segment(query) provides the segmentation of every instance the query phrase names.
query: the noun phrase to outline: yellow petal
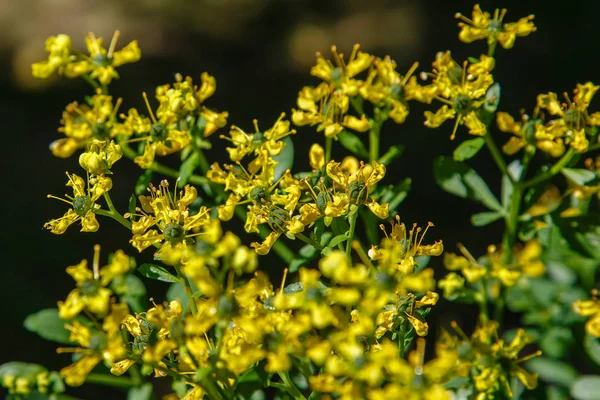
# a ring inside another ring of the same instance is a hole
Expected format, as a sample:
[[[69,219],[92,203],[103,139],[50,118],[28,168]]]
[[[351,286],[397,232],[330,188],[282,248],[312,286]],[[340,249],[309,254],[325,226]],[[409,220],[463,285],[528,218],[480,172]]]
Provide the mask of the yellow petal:
[[[545,109],[552,115],[558,115],[562,116],[563,114],[562,108],[556,94],[551,92],[547,94],[542,94],[538,95],[537,100],[537,104],[539,108]]]
[[[322,168],[325,164],[325,156],[323,147],[316,143],[310,146],[309,155],[309,161],[311,166],[313,170],[318,170]]]
[[[64,378],[66,384],[70,386],[79,386],[83,384],[88,375],[100,361],[100,357],[95,355],[86,355],[79,360],[75,363],[67,367],[63,368],[60,372],[60,376]]]
[[[456,113],[453,109],[449,109],[448,105],[444,105],[434,113],[427,111],[424,113],[426,121],[425,122],[425,126],[432,128],[439,127],[442,123],[448,119],[453,119]]]
[[[365,115],[363,114],[360,119],[354,116],[348,115],[344,116],[343,120],[342,125],[353,130],[360,132],[365,132],[369,130],[370,126],[369,122]]]

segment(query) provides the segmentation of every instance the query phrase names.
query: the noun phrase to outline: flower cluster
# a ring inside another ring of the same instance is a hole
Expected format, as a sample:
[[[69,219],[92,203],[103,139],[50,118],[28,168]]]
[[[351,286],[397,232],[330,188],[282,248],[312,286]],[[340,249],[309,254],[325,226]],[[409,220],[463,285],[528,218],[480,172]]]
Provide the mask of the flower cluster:
[[[112,218],[128,231],[129,243],[146,262],[138,264],[121,249],[112,254],[101,269],[99,244],[89,268],[87,259],[66,268],[75,286],[56,307],[28,317],[26,328],[61,343],[58,353],[73,355],[68,366],[55,373],[35,364],[11,363],[0,366],[1,383],[15,399],[37,394],[54,395],[89,381],[130,389],[128,397],[152,392],[152,377],[166,381],[173,390],[165,399],[246,399],[275,394],[296,399],[478,399],[510,398],[543,382],[546,397],[579,397],[578,376],[555,378],[546,365],[558,366],[576,344],[571,331],[587,317],[585,350],[592,360],[600,360],[600,304],[595,290],[591,300],[584,300],[597,270],[600,238],[596,200],[600,192],[600,160],[580,156],[599,147],[600,114],[589,107],[598,87],[592,83],[578,84],[573,96],[561,103],[555,93],[540,94],[533,112],[518,119],[498,110],[501,87],[494,77],[496,44],[507,50],[535,30],[533,15],[505,24],[505,9],[490,14],[474,6],[472,20],[458,13],[461,42],[487,41],[487,53],[457,63],[449,51],[437,53],[430,72],[417,73],[418,63],[404,69],[388,56],[375,57],[354,46],[347,58],[333,46],[331,62],[319,53],[310,73],[322,82],[300,89],[296,106],[262,128],[255,119],[250,129],[228,124],[229,112],[211,109],[205,104],[216,91],[216,78],[203,72],[198,83],[177,74],[173,83],[155,87],[155,106],[144,92],[145,109],[118,113],[124,100],[109,96],[108,86],[118,75],[115,68],[141,58],[136,40],[117,52],[115,35],[108,49],[91,33],[86,40],[89,54],[73,52],[70,38],[62,34],[47,40],[48,60],[33,65],[33,75],[44,79],[55,73],[69,77],[80,76],[94,88],[90,98],[66,106],[59,131],[64,135],[49,146],[59,159],[77,155],[83,174],[66,173],[73,194],[58,199],[69,206],[64,216],[44,224],[52,233],[61,234],[77,221],[83,232],[97,232],[100,217]],[[410,179],[397,183],[391,165],[401,152],[400,143],[380,150],[383,125],[389,120],[401,125],[408,118],[413,102],[442,104],[424,114],[426,127],[441,128],[446,120],[454,120],[451,139],[463,125],[471,136],[457,146],[452,157],[441,156],[435,163],[435,180],[444,190],[486,208],[470,218],[474,227],[503,222],[503,238],[474,255],[458,242],[459,254],[444,251],[443,241],[425,238],[433,224],[408,226],[399,207],[410,188]],[[123,187],[122,176],[115,164],[125,158],[143,169],[124,213],[111,199],[113,185]],[[432,310],[444,302],[461,302],[478,309],[478,313],[456,312],[475,331],[469,336],[454,322],[441,327],[431,321]],[[466,162],[486,146],[503,178],[494,189]],[[297,152],[292,140],[310,130],[324,133]],[[501,323],[507,309],[522,316],[522,325],[510,331]],[[165,295],[147,295],[144,278],[165,285]],[[500,150],[494,126],[512,135]],[[179,167],[163,164],[161,157],[178,156]],[[208,152],[220,138],[224,157]],[[447,271],[435,277],[434,270],[441,256]],[[426,356],[426,340],[435,351]],[[214,134],[226,126],[229,134]]]

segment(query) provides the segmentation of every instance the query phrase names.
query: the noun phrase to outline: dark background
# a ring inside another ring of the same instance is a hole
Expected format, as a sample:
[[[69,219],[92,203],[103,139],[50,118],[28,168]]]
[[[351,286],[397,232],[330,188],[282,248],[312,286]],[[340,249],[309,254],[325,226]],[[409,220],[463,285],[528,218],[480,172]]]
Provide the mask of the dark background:
[[[309,72],[316,50],[328,54],[332,43],[347,54],[353,43],[361,43],[363,51],[379,56],[390,55],[397,63],[401,75],[417,60],[421,70],[428,70],[436,52],[451,49],[456,61],[486,53],[486,43],[460,44],[454,13],[470,14],[474,1],[350,1],[250,0],[156,1],[0,0],[0,112],[2,116],[2,218],[2,277],[0,281],[0,302],[3,306],[0,362],[15,360],[41,363],[54,370],[68,364],[69,356],[57,356],[54,345],[21,328],[23,319],[30,313],[53,306],[74,287],[64,268],[92,255],[93,244],[102,243],[104,262],[108,253],[121,247],[134,256],[137,252],[128,244],[129,234],[114,221],[100,218],[101,230],[94,234],[79,233],[76,225],[60,237],[42,229],[43,223],[66,212],[62,203],[44,198],[48,193],[65,194],[65,170],[80,171],[76,157],[66,160],[53,158],[47,145],[60,136],[56,131],[65,105],[90,93],[84,81],[60,79],[41,81],[30,77],[30,63],[45,59],[44,39],[58,33],[70,34],[76,48],[84,50],[83,38],[90,30],[109,41],[115,28],[121,30],[120,46],[137,38],[144,54],[140,62],[120,68],[121,79],[111,84],[111,95],[124,97],[123,112],[130,107],[143,107],[141,91],[152,93],[156,85],[172,82],[176,71],[197,79],[204,70],[217,78],[217,92],[206,105],[231,113],[228,122],[250,130],[252,118],[257,118],[262,128],[270,127],[281,111],[289,113],[302,86],[319,83]],[[492,12],[495,7],[508,7],[507,23],[533,13],[539,31],[526,38],[518,38],[514,50],[497,49],[494,76],[503,88],[500,109],[518,115],[519,108],[533,109],[537,93],[572,91],[577,82],[598,81],[597,55],[600,50],[597,30],[600,1],[569,1],[556,6],[546,1],[482,1],[482,9]],[[434,131],[423,127],[423,105],[413,104],[408,121],[401,126],[388,121],[382,133],[382,150],[392,144],[406,144],[404,156],[390,167],[385,182],[392,183],[411,176],[414,186],[398,213],[407,224],[434,222],[437,227],[429,231],[428,240],[442,239],[448,251],[455,251],[455,243],[462,242],[476,255],[484,253],[488,244],[500,242],[501,222],[477,229],[470,226],[469,217],[482,208],[443,192],[435,183],[431,166],[436,156],[451,153],[455,146],[468,136],[465,129],[459,129],[456,141],[450,142],[451,122]],[[139,170],[122,160],[113,171],[113,198],[118,209],[125,210]],[[485,151],[473,163],[497,194],[500,175]],[[308,145],[323,138],[307,127],[294,138],[298,165],[305,165]],[[225,154],[215,134],[215,150],[208,153],[209,161],[224,161]],[[84,398],[104,398],[92,385],[73,393]],[[442,306],[436,315],[444,320],[465,318]],[[262,265],[274,270],[284,269],[276,257],[263,259]],[[509,136],[495,130],[496,141],[500,146]],[[439,271],[441,258],[432,262]]]

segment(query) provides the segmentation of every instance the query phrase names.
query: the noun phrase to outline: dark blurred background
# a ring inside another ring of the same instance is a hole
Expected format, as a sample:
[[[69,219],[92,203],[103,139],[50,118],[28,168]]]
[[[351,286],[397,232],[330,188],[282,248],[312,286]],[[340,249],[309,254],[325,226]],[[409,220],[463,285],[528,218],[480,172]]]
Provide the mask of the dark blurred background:
[[[3,305],[1,361],[17,360],[41,363],[54,370],[68,364],[69,356],[57,356],[54,345],[23,329],[22,322],[28,314],[53,306],[73,288],[73,282],[64,268],[92,255],[93,244],[102,243],[104,261],[108,253],[122,247],[133,256],[137,252],[127,243],[129,236],[116,222],[100,218],[101,228],[97,234],[79,233],[75,225],[61,237],[42,230],[43,223],[66,212],[62,203],[45,199],[46,193],[65,194],[65,170],[80,171],[76,157],[66,160],[53,158],[47,146],[60,135],[56,132],[64,105],[91,93],[84,81],[63,79],[37,80],[30,75],[30,63],[45,59],[44,42],[48,36],[63,33],[70,35],[76,48],[84,49],[83,38],[90,31],[109,40],[116,28],[121,31],[120,45],[137,38],[144,54],[140,62],[120,68],[121,79],[111,84],[111,94],[125,98],[122,110],[143,106],[141,91],[153,92],[155,85],[172,82],[176,72],[198,78],[204,70],[217,78],[217,91],[207,106],[230,112],[229,123],[251,130],[253,117],[258,119],[262,128],[270,127],[281,111],[291,112],[301,87],[319,82],[308,74],[317,50],[327,54],[334,43],[347,54],[353,43],[360,43],[364,51],[380,56],[388,54],[397,62],[399,72],[404,74],[415,60],[420,62],[420,70],[428,70],[436,52],[450,49],[457,61],[486,52],[485,42],[464,45],[458,41],[455,12],[470,15],[474,1],[331,0],[327,1],[275,0],[103,0],[0,0],[0,112],[2,116],[2,261],[0,301]],[[538,92],[571,92],[577,82],[598,81],[598,20],[600,1],[569,1],[555,6],[546,1],[481,1],[482,9],[509,8],[505,21],[511,22],[533,13],[538,32],[526,38],[518,38],[514,50],[497,49],[495,77],[503,87],[500,109],[516,115],[521,108],[532,109]],[[450,153],[468,134],[460,128],[455,142],[449,140],[452,122],[432,131],[423,126],[423,106],[415,104],[405,125],[395,125],[390,120],[384,127],[382,148],[399,143],[406,145],[405,155],[390,168],[385,182],[392,183],[411,176],[414,188],[400,208],[400,215],[407,224],[434,222],[436,227],[428,232],[428,240],[442,239],[448,251],[454,251],[459,240],[476,255],[484,253],[488,244],[500,242],[501,222],[477,230],[469,224],[470,215],[483,209],[442,191],[434,182],[432,165],[436,156]],[[124,211],[139,170],[123,161],[115,167],[113,197],[118,208]],[[494,192],[498,193],[500,176],[490,158],[483,151],[473,162]],[[306,150],[312,141],[322,141],[322,135],[301,128],[295,139],[299,165],[306,165]],[[73,392],[83,398],[106,398],[92,386]],[[466,318],[443,307],[436,315],[445,321]],[[208,152],[209,161],[224,161],[225,152]],[[275,256],[262,261],[269,268],[282,269]],[[494,131],[497,144],[503,144],[508,135]],[[442,268],[440,258],[432,261],[437,270]]]

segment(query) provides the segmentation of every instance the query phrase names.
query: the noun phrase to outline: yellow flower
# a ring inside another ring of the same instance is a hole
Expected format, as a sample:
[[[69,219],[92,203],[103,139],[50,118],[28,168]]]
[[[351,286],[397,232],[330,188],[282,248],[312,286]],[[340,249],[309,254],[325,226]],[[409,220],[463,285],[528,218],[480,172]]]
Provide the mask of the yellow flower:
[[[576,301],[572,306],[574,311],[578,314],[585,317],[591,317],[586,323],[585,327],[586,333],[596,338],[600,338],[600,303],[597,298],[597,291],[593,289],[592,294],[593,296],[591,300],[584,301],[580,300]]]
[[[425,74],[433,78],[432,86],[437,92],[435,98],[445,104],[434,113],[425,111],[425,125],[432,128],[438,127],[445,121],[449,119],[456,119],[451,139],[454,139],[458,124],[465,124],[469,129],[470,134],[483,137],[487,131],[486,126],[477,118],[476,110],[482,105],[485,100],[484,96],[489,88],[493,83],[493,78],[490,72],[494,66],[493,58],[482,55],[476,63],[464,63],[462,67],[452,59],[449,51],[442,53],[438,53],[433,64],[433,73]]]
[[[221,137],[231,142],[236,147],[228,147],[226,148],[233,162],[241,161],[243,157],[249,154],[253,154],[259,156],[266,152],[271,156],[275,156],[279,155],[285,146],[285,143],[280,140],[291,134],[295,134],[297,131],[289,129],[290,125],[289,121],[283,120],[285,113],[282,113],[279,118],[271,128],[263,132],[260,131],[257,120],[253,120],[255,131],[253,134],[248,134],[236,126],[232,126],[229,137],[222,135]]]
[[[91,174],[95,175],[110,174],[110,169],[114,163],[120,159],[123,153],[121,147],[111,140],[110,142],[93,139],[91,143],[88,146],[87,151],[81,154],[79,158],[79,163],[81,167]]]
[[[97,79],[101,84],[106,85],[110,84],[112,80],[120,77],[115,68],[124,64],[137,62],[141,57],[141,51],[136,40],[133,41],[119,51],[115,51],[116,43],[120,33],[116,30],[108,50],[103,47],[103,38],[96,38],[92,32],[85,39],[86,45],[89,55],[82,55],[65,65],[63,72],[66,77],[72,78],[87,74],[92,78]]]
[[[536,147],[554,157],[559,157],[565,152],[565,147],[561,138],[544,136],[543,138],[538,138],[536,134],[541,121],[533,120],[528,120],[527,116],[523,114],[523,122],[516,122],[513,117],[506,113],[502,112],[497,112],[497,124],[499,129],[504,132],[511,133],[514,135],[506,142],[502,148],[505,153],[509,155],[515,154],[529,143],[535,144]]]
[[[189,185],[185,186],[184,190],[180,191],[178,197],[177,187],[171,195],[167,180],[163,180],[158,188],[150,186],[150,196],[138,196],[142,207],[137,209],[139,218],[132,223],[132,230],[133,236],[130,241],[139,252],[152,245],[165,242],[173,246],[185,246],[194,237],[199,235],[198,230],[208,225],[210,221],[210,210],[203,205],[194,215],[188,207],[197,197],[197,192],[195,188]]]
[[[64,70],[64,66],[71,60],[72,42],[69,36],[62,34],[50,37],[46,40],[45,47],[47,52],[49,53],[48,60],[35,63],[32,66],[32,73],[34,77],[43,79],[47,78],[57,71],[61,75]]]
[[[206,72],[201,74],[201,86],[193,85],[193,79],[189,76],[184,79],[180,74],[176,74],[176,82],[172,85],[167,84],[157,87],[156,92],[156,97],[160,104],[156,112],[156,116],[163,124],[168,125],[184,120],[186,116],[192,115],[196,118],[194,123],[186,122],[192,130],[197,130],[203,137],[207,137],[211,135],[217,130],[225,126],[227,121],[228,113],[224,112],[218,113],[208,108],[203,104],[205,100],[212,96],[216,90],[216,79]]]
[[[344,127],[361,132],[367,131],[370,127],[369,122],[364,114],[358,117],[347,114],[349,106],[349,97],[359,96],[359,89],[363,82],[353,78],[371,65],[371,55],[359,51],[359,45],[355,45],[348,61],[344,61],[343,54],[339,54],[336,47],[332,46],[335,65],[325,59],[321,54],[317,53],[317,63],[311,70],[311,75],[321,78],[324,82],[315,87],[304,87],[299,93],[297,103],[299,110],[293,109],[292,118],[293,123],[298,126],[311,125],[317,125],[317,131],[324,131],[326,137],[335,138],[342,131]]]
[[[55,234],[63,234],[69,226],[78,221],[81,221],[82,227],[81,232],[94,232],[98,230],[99,226],[94,211],[99,209],[100,207],[96,202],[101,196],[112,188],[112,182],[110,178],[102,176],[95,176],[88,179],[87,185],[81,177],[67,172],[69,180],[66,186],[72,187],[74,195],[70,196],[66,195],[67,199],[63,199],[49,194],[47,198],[52,198],[63,201],[72,207],[60,218],[51,220],[44,224],[44,228],[48,229]]]
[[[156,155],[165,156],[179,151],[188,146],[191,141],[190,133],[186,130],[181,130],[177,123],[177,120],[172,118],[168,113],[164,113],[157,119],[153,113],[147,98],[146,93],[142,93],[151,118],[152,124],[144,118],[140,117],[138,111],[130,110],[127,117],[121,115],[122,118],[126,118],[125,124],[119,128],[123,133],[132,133],[135,128],[149,129],[143,132],[138,132],[141,136],[129,141],[141,141],[145,142],[143,154],[135,158],[134,162],[142,168],[146,169],[151,166]]]
[[[92,270],[88,269],[88,265],[87,260],[83,260],[78,264],[67,268],[67,273],[72,276],[78,287],[71,291],[64,302],[58,302],[59,316],[63,319],[72,319],[84,310],[102,316],[108,311],[110,298],[112,291],[106,287],[116,277],[126,274],[131,267],[130,258],[120,250],[115,253],[112,258],[111,263],[101,268],[99,266],[100,246],[96,245],[94,249],[94,258]]]
[[[76,321],[64,326],[71,331],[69,340],[83,346],[78,348],[59,348],[56,352],[63,353],[79,353],[84,355],[80,359],[71,365],[61,369],[60,374],[69,386],[79,386],[84,383],[88,375],[103,358],[107,365],[119,364],[126,355],[127,351],[120,329],[120,321],[126,316],[129,311],[127,305],[123,304],[116,304],[112,306],[111,313],[105,317],[104,323],[102,326],[102,331],[90,328]]]
[[[397,270],[406,275],[412,274],[416,265],[414,257],[422,255],[431,256],[438,256],[442,254],[443,250],[443,245],[442,241],[437,241],[433,244],[427,245],[422,244],[424,238],[428,229],[434,225],[430,222],[424,230],[415,224],[408,233],[404,223],[400,222],[400,217],[396,215],[395,220],[390,221],[391,229],[389,235],[385,230],[383,225],[379,225],[386,237],[382,242],[380,246],[373,245],[368,253],[369,257],[374,260],[378,260],[380,268],[389,271]]]
[[[505,49],[512,48],[517,36],[522,37],[527,36],[531,33],[536,31],[536,28],[532,21],[535,17],[532,15],[519,19],[516,23],[503,23],[503,19],[506,13],[506,9],[499,10],[495,10],[493,18],[486,12],[482,12],[478,4],[473,7],[472,20],[459,13],[455,16],[462,21],[458,24],[461,29],[459,35],[459,39],[466,43],[470,43],[476,40],[487,39],[488,45],[491,45],[497,42]]]
[[[365,173],[366,167],[362,162],[359,168],[353,173],[348,174],[343,171],[339,162],[331,161],[326,165],[326,173],[333,181],[335,185],[334,188],[342,189],[347,197],[348,204],[357,205],[364,204],[378,217],[384,219],[388,217],[388,203],[380,204],[370,197],[369,192],[385,175],[386,171],[385,165],[380,164],[373,160],[372,163],[372,171],[369,173]]]
[[[564,138],[568,144],[578,152],[586,152],[589,144],[586,135],[589,128],[600,126],[600,112],[596,112],[590,115],[587,110],[590,103],[599,87],[591,82],[583,84],[577,84],[572,102],[565,93],[566,103],[560,104],[555,93],[542,94],[538,95],[537,102],[537,108],[545,110],[552,116],[558,116],[559,118],[547,122],[546,125],[536,125],[535,137],[540,140],[554,140],[558,138]]]
[[[68,158],[77,150],[84,147],[93,140],[104,141],[116,135],[113,129],[121,99],[118,99],[116,104],[113,108],[112,97],[101,94],[101,91],[97,91],[97,93],[89,99],[89,104],[83,104],[81,105],[76,102],[69,104],[63,114],[61,122],[62,126],[58,130],[66,136],[51,143],[50,148],[54,156],[61,158]]]
[[[337,90],[332,90],[331,86],[326,83],[322,83],[315,88],[309,87],[305,87],[299,92],[297,103],[299,110],[292,109],[292,121],[296,126],[317,125],[318,132],[324,131],[325,136],[329,138],[335,138],[345,127],[360,132],[366,132],[370,127],[369,122],[364,114],[359,118],[347,114],[349,107],[349,98]]]
[[[413,98],[417,98],[421,100],[426,100],[426,96],[422,89],[411,76],[418,66],[418,62],[414,64],[403,78],[396,70],[396,64],[388,55],[383,59],[376,58],[373,63],[375,67],[370,70],[364,85],[361,85],[359,91],[362,97],[366,99],[376,106],[383,106],[388,108],[389,112],[389,117],[397,123],[403,123],[408,115],[409,111],[406,102]]]

